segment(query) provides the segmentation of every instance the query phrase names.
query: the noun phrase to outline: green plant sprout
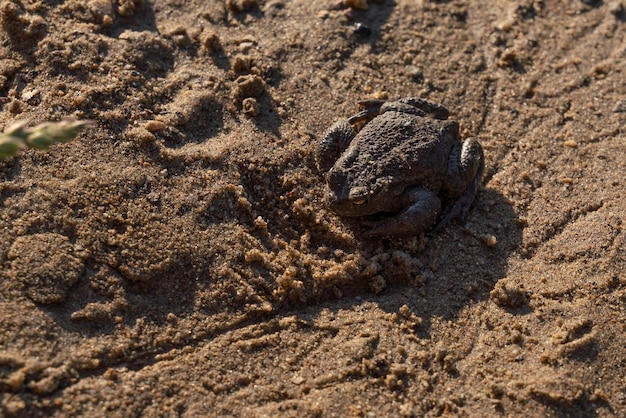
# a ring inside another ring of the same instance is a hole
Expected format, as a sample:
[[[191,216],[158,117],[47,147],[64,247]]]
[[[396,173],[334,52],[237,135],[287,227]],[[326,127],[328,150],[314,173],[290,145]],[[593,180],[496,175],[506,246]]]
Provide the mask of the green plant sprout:
[[[95,122],[88,120],[81,121],[68,119],[57,122],[48,122],[37,125],[33,127],[27,128],[25,122],[18,122],[3,132],[0,132],[0,160],[12,157],[21,149],[29,148],[46,149],[56,143],[63,143],[74,139],[79,132],[85,127],[92,126]]]

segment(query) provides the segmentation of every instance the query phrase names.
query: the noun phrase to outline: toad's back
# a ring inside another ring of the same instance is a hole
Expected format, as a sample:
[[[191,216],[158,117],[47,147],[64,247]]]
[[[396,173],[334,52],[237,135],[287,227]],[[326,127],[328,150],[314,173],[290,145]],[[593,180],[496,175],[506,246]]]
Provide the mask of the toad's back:
[[[392,176],[398,181],[407,185],[421,185],[437,192],[445,178],[450,150],[457,138],[458,124],[454,122],[416,116],[391,111],[383,114],[369,122],[358,134],[338,163],[356,183],[366,182],[385,176]]]

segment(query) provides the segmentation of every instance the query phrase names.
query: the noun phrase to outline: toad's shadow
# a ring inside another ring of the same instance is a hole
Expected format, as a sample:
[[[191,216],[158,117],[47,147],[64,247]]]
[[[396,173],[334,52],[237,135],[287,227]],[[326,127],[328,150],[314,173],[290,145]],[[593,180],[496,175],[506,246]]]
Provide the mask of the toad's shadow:
[[[390,312],[397,312],[401,306],[407,305],[415,315],[421,317],[423,321],[419,331],[425,338],[429,332],[432,316],[448,320],[455,318],[465,306],[488,299],[491,291],[497,281],[507,275],[508,257],[520,247],[522,240],[522,225],[508,200],[498,192],[488,189],[482,189],[479,194],[465,227],[452,222],[442,230],[431,237],[422,253],[410,254],[424,265],[426,281],[421,285],[400,280],[387,280],[387,288],[379,295],[368,294],[363,288],[354,291],[359,294],[360,298],[375,302],[383,309]],[[391,241],[385,244],[386,251],[403,251],[402,241]],[[491,247],[485,243],[488,236],[496,237],[497,243]],[[527,306],[518,306],[511,312],[524,313],[528,311]],[[368,247],[375,244],[363,243],[365,251],[370,252]],[[324,307],[332,309],[327,303]]]
[[[421,325],[414,331],[422,338],[430,338],[433,319],[454,320],[464,308],[489,299],[497,281],[507,276],[508,258],[521,247],[523,227],[511,204],[506,197],[493,189],[481,189],[465,225],[452,222],[429,238],[423,250],[411,250],[407,240],[393,240],[373,241],[362,234],[366,229],[354,224],[355,234],[359,243],[356,248],[326,236],[311,236],[312,245],[319,241],[320,245],[331,245],[333,249],[344,253],[355,252],[368,259],[374,258],[381,253],[400,254],[409,258],[422,267],[417,273],[424,281],[393,271],[395,263],[389,262],[380,274],[385,278],[386,288],[378,294],[372,294],[367,278],[359,278],[343,285],[334,284],[326,291],[320,291],[308,301],[309,306],[283,306],[270,315],[277,318],[293,315],[312,321],[323,312],[350,310],[365,303],[373,304],[390,313],[397,313],[404,304],[413,314],[421,318]],[[524,303],[511,307],[505,307],[511,314],[526,315],[531,310]],[[313,288],[317,284],[310,278],[305,280],[304,288]],[[334,297],[339,286],[342,296],[339,300]],[[250,323],[256,322],[260,319],[251,316]]]

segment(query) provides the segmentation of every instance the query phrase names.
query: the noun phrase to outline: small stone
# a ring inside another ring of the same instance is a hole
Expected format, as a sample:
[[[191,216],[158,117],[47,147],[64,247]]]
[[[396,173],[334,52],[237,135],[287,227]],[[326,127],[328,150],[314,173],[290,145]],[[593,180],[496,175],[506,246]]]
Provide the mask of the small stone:
[[[151,191],[146,197],[147,200],[152,204],[158,204],[161,198],[161,197],[160,193],[156,191]]]
[[[305,378],[301,376],[296,376],[291,379],[291,381],[296,385],[300,385],[306,381],[306,378]]]
[[[32,89],[34,90],[24,90],[21,95],[21,99],[27,103],[33,105],[39,104],[38,103],[40,95],[40,90],[36,89]]]
[[[156,132],[165,129],[166,125],[164,122],[156,120],[150,120],[152,121],[148,121],[145,125],[145,129],[149,131],[150,132]]]
[[[489,247],[495,247],[497,243],[497,238],[493,235],[487,235],[483,238],[483,242]]]
[[[353,33],[358,36],[363,38],[367,38],[371,35],[372,31],[369,27],[361,23],[358,23],[354,25]]]
[[[515,20],[511,18],[508,18],[503,20],[496,23],[495,26],[496,29],[502,31],[510,31],[513,26],[515,22]]]
[[[105,18],[112,23],[112,17],[114,14],[114,8],[111,0],[91,0],[88,4],[89,10],[96,20],[104,24],[105,22]]]
[[[265,90],[265,82],[260,76],[256,75],[245,75],[238,77],[235,81],[235,96],[239,98],[257,97],[261,95]]]
[[[410,66],[406,68],[413,82],[421,82],[424,80],[424,76],[423,71],[422,69],[415,66]]]
[[[251,117],[255,117],[259,115],[260,111],[258,103],[256,99],[251,97],[247,98],[246,98],[242,101],[243,113]]]
[[[514,50],[509,48],[509,49],[504,50],[499,59],[497,65],[500,67],[508,67],[515,63],[517,59],[517,55],[515,51]]]
[[[203,32],[200,36],[200,40],[202,47],[203,52],[209,54],[214,52],[219,49],[221,44],[219,38],[217,34],[213,32]]]
[[[563,144],[570,148],[577,148],[578,146],[577,142],[573,140],[566,140]]]
[[[238,73],[249,73],[252,66],[252,59],[250,56],[238,55],[233,59],[232,69]]]
[[[320,19],[326,19],[329,15],[329,14],[328,10],[321,10],[321,11],[317,13],[316,17]]]

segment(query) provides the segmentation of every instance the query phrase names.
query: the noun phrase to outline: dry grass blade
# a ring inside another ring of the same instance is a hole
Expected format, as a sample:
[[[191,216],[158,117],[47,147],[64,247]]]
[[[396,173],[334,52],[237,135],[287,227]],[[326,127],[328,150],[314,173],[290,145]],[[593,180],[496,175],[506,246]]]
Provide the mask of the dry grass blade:
[[[5,159],[14,156],[21,149],[27,148],[46,149],[56,143],[62,143],[74,139],[79,132],[86,127],[93,126],[93,122],[88,120],[82,121],[68,119],[57,122],[48,122],[37,125],[33,127],[27,128],[24,122],[19,122],[9,128],[4,132],[0,133],[0,159]]]

